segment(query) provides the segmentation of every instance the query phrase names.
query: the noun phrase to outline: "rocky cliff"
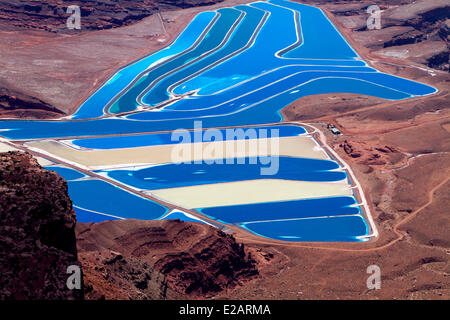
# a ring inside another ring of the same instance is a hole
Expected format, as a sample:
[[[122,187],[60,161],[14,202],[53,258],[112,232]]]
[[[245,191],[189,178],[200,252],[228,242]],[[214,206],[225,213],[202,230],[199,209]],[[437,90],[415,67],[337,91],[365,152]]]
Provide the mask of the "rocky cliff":
[[[93,224],[77,224],[77,240],[80,259],[82,263],[85,276],[86,295],[87,299],[164,299],[205,297],[213,295],[243,283],[258,275],[256,263],[243,246],[237,243],[233,237],[215,228],[198,223],[184,222],[177,220],[155,221],[129,220],[117,220]]]
[[[67,184],[58,174],[43,169],[30,154],[19,152],[0,153],[0,299],[79,299],[83,297],[82,290],[69,290],[66,285],[68,276],[67,269],[70,265],[78,265],[75,232],[76,217],[72,207],[72,203],[67,192]]]
[[[85,1],[61,0],[38,1],[28,0],[0,0],[0,24],[6,24],[10,26],[27,29],[36,29],[54,32],[68,32],[66,25],[66,21],[70,15],[66,11],[68,6],[77,4],[80,8],[81,18],[82,25],[80,29],[85,31],[90,30],[107,29],[131,24],[151,15],[159,10],[167,10],[213,4],[223,0],[164,0],[160,1],[152,0],[124,0],[120,1],[104,0],[89,0]]]

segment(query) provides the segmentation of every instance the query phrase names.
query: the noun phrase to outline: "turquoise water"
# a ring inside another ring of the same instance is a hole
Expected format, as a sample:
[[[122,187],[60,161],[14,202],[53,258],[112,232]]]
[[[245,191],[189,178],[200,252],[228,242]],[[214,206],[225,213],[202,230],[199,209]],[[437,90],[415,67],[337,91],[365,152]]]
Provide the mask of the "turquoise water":
[[[361,212],[358,206],[354,206],[356,203],[354,197],[330,197],[328,198],[322,198],[301,200],[281,201],[266,203],[249,204],[226,206],[207,208],[199,208],[198,210],[211,218],[219,220],[226,223],[246,223],[251,222],[309,218],[325,218],[331,216],[338,216],[359,215]]]
[[[142,112],[137,114],[131,119],[108,119],[81,121],[8,121],[0,122],[0,129],[9,129],[9,131],[3,131],[2,136],[11,139],[23,139],[103,135],[163,131],[169,131],[175,128],[194,129],[194,120],[202,120],[203,127],[210,128],[230,126],[255,125],[278,122],[282,120],[279,112],[283,107],[304,96],[319,94],[343,92],[376,96],[386,99],[403,99],[412,96],[407,93],[391,89],[382,85],[351,78],[325,78],[313,79],[303,84],[286,89],[282,84],[289,83],[289,80],[284,80],[235,99],[219,108],[203,110],[204,115],[193,118],[148,120],[155,112]],[[428,92],[426,86],[422,85],[416,91]],[[377,81],[378,75],[370,80]],[[401,86],[407,86],[408,79],[403,81],[407,81]],[[277,90],[286,90],[277,94]],[[135,121],[144,119],[146,121]]]
[[[363,241],[358,237],[363,237],[369,233],[368,227],[362,216],[357,215],[353,216],[345,216],[307,219],[253,222],[241,224],[241,226],[250,231],[261,236],[274,239],[286,241]]]
[[[179,35],[177,39],[167,47],[155,53],[143,58],[132,64],[121,69],[102,86],[91,96],[85,101],[73,117],[75,119],[81,119],[97,117],[103,115],[103,107],[119,92],[127,87],[132,80],[145,70],[154,64],[166,58],[180,53],[192,46],[204,30],[217,14],[213,12],[203,12],[196,16],[183,32]]]
[[[389,100],[398,100],[435,93],[435,88],[413,81],[382,73],[368,66],[340,34],[319,8],[283,0],[271,0],[198,14],[170,45],[120,69],[95,91],[81,106],[71,120],[51,121],[0,121],[0,135],[9,139],[71,138],[76,146],[94,149],[113,149],[150,146],[179,143],[172,140],[172,131],[178,129],[194,129],[201,120],[203,134],[207,128],[255,125],[268,130],[267,124],[281,122],[280,110],[294,101],[306,96],[328,93],[350,93],[373,96]],[[289,241],[363,241],[363,237],[371,232],[354,197],[335,197],[207,208],[196,208],[198,212],[227,224],[233,224],[265,237]],[[102,180],[89,179],[81,172],[60,166],[50,166],[48,170],[54,170],[68,180],[69,191],[80,221],[99,221],[122,218],[153,219],[193,219],[182,213],[173,213],[167,216],[168,209],[157,203],[128,192]],[[242,158],[243,164],[228,165],[212,164],[165,164],[136,169],[125,168],[105,171],[100,173],[129,186],[146,190],[260,179],[260,166],[253,166],[254,158]],[[335,161],[280,157],[278,171],[272,179],[331,182],[348,178]],[[280,138],[305,134],[305,130],[297,126],[280,125],[269,128],[279,130]],[[222,128],[218,140],[229,140]],[[109,113],[116,114],[123,112],[127,114],[108,117]],[[144,109],[159,104],[157,109]]]
[[[122,219],[118,217],[108,216],[108,215],[95,212],[76,207],[74,207],[74,210],[76,214],[77,220],[77,222],[89,223],[93,222],[95,223],[105,221],[115,220]]]
[[[160,218],[167,212],[167,208],[157,203],[130,193],[101,180],[83,180],[79,181],[68,181],[68,187],[69,195],[75,206],[85,209],[101,213],[112,216],[131,219],[130,218],[146,220],[152,220]]]
[[[167,91],[170,86],[178,81],[192,76],[205,68],[209,68],[213,65],[219,63],[222,59],[229,58],[233,55],[237,55],[239,51],[243,49],[245,45],[249,42],[254,32],[264,15],[264,11],[247,6],[236,6],[236,8],[242,10],[245,14],[243,19],[234,31],[228,41],[226,41],[224,47],[189,66],[171,75],[166,76],[148,91],[145,94],[142,101],[145,105],[156,105],[164,101],[168,100],[169,96]]]
[[[167,213],[168,209],[161,205],[148,199],[137,196],[104,181],[92,179],[85,179],[87,176],[81,172],[67,167],[51,166],[46,166],[46,170],[55,171],[67,181],[69,195],[73,203],[75,212],[77,213],[77,221],[84,222],[98,222],[108,220],[113,220],[123,218],[133,218],[147,220],[157,219],[163,216]],[[133,208],[132,212],[128,209]]]
[[[136,99],[138,95],[142,92],[157,79],[162,80],[162,77],[167,78],[167,73],[171,73],[179,67],[188,65],[210,50],[212,50],[218,46],[233,26],[242,14],[242,11],[230,8],[218,9],[219,17],[217,20],[200,43],[194,48],[177,57],[158,66],[152,70],[142,78],[131,88],[116,101],[111,107],[109,111],[113,113],[135,110],[138,107]]]
[[[295,64],[313,66],[321,65],[336,66],[366,66],[363,61],[353,59],[345,61],[337,60],[347,56],[353,51],[342,38],[337,38],[333,28],[328,22],[324,23],[323,14],[320,10],[307,6],[301,7],[308,12],[304,15],[312,15],[308,22],[316,20],[322,21],[323,25],[311,23],[307,25],[308,29],[316,29],[320,36],[313,36],[307,46],[302,40],[301,51],[308,47],[310,51],[315,51],[317,56],[312,59],[282,59],[275,56],[276,53],[298,41],[298,36],[296,31],[294,10],[271,5],[267,3],[259,2],[251,5],[270,12],[270,16],[259,33],[253,46],[238,56],[205,72],[200,76],[186,82],[173,91],[180,94],[200,88],[199,94],[211,94],[259,75],[263,72],[284,66]],[[303,18],[299,23],[303,26]],[[218,79],[212,83],[211,79]],[[226,82],[220,81],[227,78]],[[209,83],[205,87],[205,81]]]
[[[306,130],[301,127],[292,125],[274,125],[272,126],[264,126],[252,127],[253,135],[248,134],[244,135],[238,133],[240,128],[236,128],[229,130],[225,129],[203,130],[196,128],[198,130],[188,132],[189,139],[181,140],[172,138],[172,133],[173,132],[124,136],[118,136],[99,138],[79,139],[71,141],[75,145],[81,147],[93,149],[113,149],[137,147],[162,145],[194,142],[198,134],[205,142],[207,133],[214,133],[214,141],[220,141],[248,139],[258,138],[264,136],[271,137],[274,131],[278,137],[298,136],[306,133]]]
[[[335,171],[340,167],[335,161],[286,157],[279,157],[277,161],[279,168],[276,174],[268,176],[262,175],[260,169],[265,166],[254,165],[258,163],[258,158],[246,158],[220,159],[219,163],[215,163],[209,164],[204,162],[197,164],[170,164],[156,165],[148,168],[135,170],[113,170],[108,172],[108,176],[115,180],[138,189],[150,190],[208,184],[240,181],[245,180],[269,179],[274,179],[327,182],[344,180],[348,177],[344,171]],[[231,164],[226,164],[228,160],[232,160]]]
[[[64,167],[52,166],[47,166],[49,167],[44,167],[48,170],[57,172],[60,175],[67,181],[79,179],[87,176],[76,170]]]
[[[283,6],[300,12],[300,19],[302,44],[283,55],[284,57],[289,58],[319,59],[336,60],[352,60],[359,57],[338,31],[330,22],[324,13],[318,8],[293,2],[281,0],[269,0],[270,3]]]

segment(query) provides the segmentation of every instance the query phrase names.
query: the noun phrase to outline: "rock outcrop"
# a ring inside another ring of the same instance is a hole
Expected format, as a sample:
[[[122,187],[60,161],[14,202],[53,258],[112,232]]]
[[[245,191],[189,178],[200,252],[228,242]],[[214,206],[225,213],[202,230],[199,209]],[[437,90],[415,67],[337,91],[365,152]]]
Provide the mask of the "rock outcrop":
[[[67,8],[72,5],[78,5],[80,9],[82,31],[93,30],[106,29],[128,25],[147,17],[159,10],[167,10],[179,8],[187,8],[197,6],[214,4],[223,0],[165,0],[161,1],[149,0],[124,0],[120,1],[102,0],[89,0],[85,1],[73,0],[60,0],[62,1],[51,0],[43,2],[28,0],[0,0],[0,23],[6,24],[15,27],[27,29],[35,29],[53,32],[70,32],[66,27],[66,22],[71,14],[67,13]]]
[[[77,260],[77,253],[75,231],[76,217],[72,207],[72,203],[67,192],[67,184],[57,173],[48,171],[42,168],[30,154],[19,152],[0,153],[0,300],[9,299],[79,299],[83,297],[82,288],[71,290],[67,288],[66,283],[69,276],[66,269],[72,265],[81,266]]]
[[[449,59],[450,37],[450,6],[448,0],[438,0],[430,1],[426,0],[410,1],[391,1],[385,0],[376,2],[382,11],[380,16],[382,29],[378,30],[367,30],[368,13],[366,11],[368,6],[374,3],[362,1],[357,4],[340,3],[336,1],[332,4],[323,6],[336,15],[337,20],[345,27],[353,30],[353,38],[360,43],[382,55],[389,57],[396,57],[402,59],[409,58],[414,61],[435,69],[450,71]],[[320,1],[320,3],[329,3],[329,1]]]
[[[343,149],[343,150],[347,156],[354,159],[357,163],[370,166],[373,165],[384,165],[388,163],[392,163],[398,161],[401,156],[399,152],[392,147],[387,145],[381,146],[374,146],[358,141],[351,141],[345,140],[341,144],[340,142],[339,147]]]
[[[77,241],[80,259],[83,265],[87,299],[96,299],[102,298],[111,299],[167,299],[212,296],[226,289],[241,284],[258,275],[255,261],[242,245],[238,244],[233,237],[215,228],[202,224],[177,220],[155,221],[147,221],[129,219],[77,225]]]

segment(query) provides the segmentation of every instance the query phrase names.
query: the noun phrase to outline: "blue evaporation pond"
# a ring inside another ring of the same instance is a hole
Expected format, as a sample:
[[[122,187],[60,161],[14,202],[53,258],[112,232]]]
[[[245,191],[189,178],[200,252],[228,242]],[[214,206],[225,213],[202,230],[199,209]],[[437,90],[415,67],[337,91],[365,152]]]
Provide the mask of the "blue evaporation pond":
[[[74,210],[76,214],[77,222],[89,223],[92,222],[96,223],[99,222],[112,220],[116,220],[121,219],[116,217],[106,215],[91,211],[82,209],[74,206]]]
[[[296,42],[297,36],[295,27],[294,14],[291,10],[275,6],[262,2],[258,2],[250,5],[259,9],[270,11],[270,15],[258,34],[254,44],[248,49],[234,57],[204,73],[206,77],[210,79],[219,77],[230,80],[225,86],[221,86],[224,82],[215,84],[215,90],[224,89],[228,86],[257,75],[261,73],[264,69],[270,70],[280,66],[285,63],[274,56],[274,53]],[[215,93],[213,92],[203,92],[205,88],[199,86],[195,78],[184,83],[186,87],[181,91],[185,92],[200,88],[203,94]]]
[[[226,164],[226,159],[218,159],[223,162],[210,164],[206,163],[193,164],[171,164],[157,165],[143,169],[137,170],[113,170],[107,171],[108,177],[125,184],[140,189],[150,190],[219,183],[238,181],[260,179],[277,179],[307,181],[321,181],[326,182],[346,180],[347,175],[345,171],[335,170],[340,167],[335,161],[304,158],[286,157],[273,158],[269,164],[263,164],[255,157],[247,157],[245,158],[234,158],[234,164]],[[261,175],[261,168],[266,168],[271,166],[273,168],[278,167],[278,171],[271,175]]]
[[[172,140],[173,133],[171,132],[154,134],[149,134],[125,136],[98,138],[80,139],[71,141],[73,144],[81,147],[93,149],[113,149],[137,147],[173,144],[194,142],[194,132],[190,131],[190,139],[182,140],[176,139]],[[260,130],[267,130],[267,137],[271,137],[270,130],[279,130],[278,136],[282,137],[293,136],[297,136],[306,133],[305,129],[299,126],[291,125],[283,125],[279,126],[265,126],[250,128],[256,130],[257,129],[258,139]],[[213,141],[224,141],[231,136],[227,136],[227,129],[214,129],[219,135],[215,136],[216,140]],[[238,140],[242,138],[247,139],[251,136],[244,135],[246,136],[235,135],[232,140]],[[204,134],[207,130],[198,131],[196,132]],[[242,128],[245,130],[249,128]]]
[[[410,97],[409,94],[391,89],[382,85],[350,78],[320,78],[290,89],[283,92],[267,98],[267,92],[274,92],[279,83],[252,93],[246,96],[242,105],[238,104],[238,108],[227,114],[201,118],[204,128],[258,124],[274,123],[283,120],[279,112],[283,107],[304,96],[329,93],[338,93],[342,92],[374,96],[386,99],[402,99]],[[117,134],[163,131],[179,128],[189,129],[194,128],[195,119],[177,119],[161,121],[141,121],[118,119],[101,119],[84,121],[0,121],[0,129],[5,129],[9,131],[3,131],[2,136],[11,139],[44,138],[79,136]],[[431,93],[437,91],[433,88],[415,82],[415,87],[410,89]],[[256,101],[251,105],[246,105],[245,99]],[[149,115],[144,111],[141,115]],[[397,80],[391,84],[398,84]]]
[[[323,218],[317,218],[293,220],[287,220],[263,222],[255,222],[245,223],[240,226],[258,235],[269,238],[286,241],[364,241],[356,237],[367,236],[369,231],[363,218],[359,215],[352,216],[343,216]]]
[[[358,57],[357,54],[345,40],[325,15],[319,8],[284,0],[272,0],[268,2],[298,11],[300,14],[300,25],[302,41],[301,45],[287,52],[283,57],[293,58],[334,59],[353,59]]]
[[[79,179],[84,177],[86,176],[82,173],[76,170],[70,168],[54,166],[46,166],[45,169],[56,172],[67,181]]]
[[[241,10],[245,13],[242,20],[236,27],[228,40],[224,44],[222,47],[218,46],[214,49],[218,50],[183,69],[170,75],[168,75],[146,93],[142,100],[147,105],[155,105],[169,98],[168,90],[171,85],[177,82],[193,75],[199,72],[205,68],[209,68],[213,65],[226,58],[230,58],[230,55],[235,55],[244,48],[251,38],[261,20],[264,15],[264,11],[248,6],[237,6],[234,8]]]
[[[297,72],[283,79],[271,83],[263,88],[255,84],[260,80],[265,81],[272,78],[274,74],[285,73],[288,67],[255,79],[249,82],[256,89],[241,96],[237,93],[239,88],[234,88],[212,96],[199,96],[179,101],[171,106],[172,110],[180,107],[183,111],[171,112],[143,112],[128,116],[129,119],[144,120],[155,120],[151,125],[156,126],[161,125],[160,120],[164,119],[174,121],[189,121],[183,119],[189,115],[202,118],[205,127],[220,117],[224,117],[227,123],[231,123],[230,119],[237,115],[240,121],[243,117],[243,112],[252,114],[250,121],[261,120],[265,115],[268,122],[276,122],[282,118],[276,116],[278,112],[283,107],[304,96],[327,93],[338,93],[342,92],[369,95],[392,100],[398,100],[408,98],[414,95],[424,95],[436,92],[434,88],[408,80],[376,72],[343,72],[322,70]],[[215,108],[209,104],[213,101],[220,103]],[[264,110],[258,112],[254,109],[264,105]]]
[[[213,219],[227,223],[239,223],[261,221],[269,220],[302,218],[335,216],[352,215],[359,214],[360,210],[358,206],[352,206],[357,203],[353,197],[333,197],[312,199],[285,201],[270,202],[253,204],[247,204],[205,208],[201,208],[195,209]]]
[[[201,223],[211,225],[198,218],[195,218],[187,215],[182,212],[178,211],[171,213],[164,217],[159,220],[161,220],[178,219],[182,221],[188,221]]]
[[[78,119],[83,119],[97,117],[103,115],[103,109],[109,101],[115,97],[117,93],[126,88],[130,82],[142,72],[156,63],[162,62],[162,60],[186,50],[193,45],[204,30],[217,14],[214,12],[204,12],[197,15],[175,41],[167,47],[155,53],[141,59],[130,65],[125,67],[119,71],[82,104],[78,111],[74,114],[73,118]]]
[[[259,75],[263,72],[288,65],[306,65],[312,70],[318,66],[348,66],[359,67],[366,66],[365,62],[360,60],[355,51],[351,48],[321,11],[320,9],[304,5],[299,5],[297,10],[281,7],[267,3],[258,2],[251,5],[270,12],[270,15],[258,35],[253,46],[240,54],[208,70],[200,75],[179,84],[173,91],[178,94],[183,94],[193,90],[198,90],[201,95],[212,94],[236,84]],[[298,38],[302,38],[300,45],[285,54],[285,56],[292,55],[291,59],[284,59],[276,56],[276,54],[298,42]],[[302,34],[297,35],[295,24],[295,11],[301,15],[300,22],[304,26],[301,30]],[[283,37],[278,36],[283,33]]]
[[[164,215],[167,211],[165,207],[148,199],[143,198],[133,194],[100,180],[83,180],[79,181],[68,181],[69,195],[73,202],[74,206],[106,214],[123,218],[149,220],[157,219]]]
[[[217,9],[220,14],[205,36],[197,45],[183,53],[159,65],[151,70],[142,77],[130,88],[113,103],[109,109],[109,112],[114,113],[135,110],[139,104],[136,98],[157,80],[167,76],[175,70],[180,67],[188,65],[203,55],[216,48],[238,19],[242,15],[242,11],[230,8]]]
[[[165,107],[161,111],[153,116],[160,115],[161,119],[168,119],[169,116],[189,116],[188,112],[182,113],[181,110],[186,110],[190,111],[192,117],[192,111],[195,111],[214,107],[253,91],[299,73],[314,72],[322,71],[325,72],[337,71],[342,72],[376,72],[376,70],[368,67],[345,67],[323,66],[313,66],[291,65],[276,69],[246,81],[236,86],[231,87],[224,91],[218,92],[213,95],[195,95],[188,98],[179,100],[172,104]],[[202,87],[213,85],[212,79],[206,79],[206,82]],[[296,78],[295,83],[291,87],[300,84],[300,79]],[[126,118],[132,119],[138,114],[133,114]],[[224,79],[219,78],[221,82]],[[174,109],[178,112],[173,112]]]

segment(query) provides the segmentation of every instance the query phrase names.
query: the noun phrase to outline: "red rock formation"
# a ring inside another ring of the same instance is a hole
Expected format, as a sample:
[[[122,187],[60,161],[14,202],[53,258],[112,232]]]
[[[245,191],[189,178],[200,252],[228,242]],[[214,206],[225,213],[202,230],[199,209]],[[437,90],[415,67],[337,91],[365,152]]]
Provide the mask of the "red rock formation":
[[[359,164],[370,165],[384,165],[387,163],[393,162],[390,157],[391,156],[399,153],[394,148],[386,145],[382,147],[372,146],[362,142],[358,141],[352,141],[344,140],[344,142],[339,144],[339,147],[343,149],[347,156],[352,158],[357,159]]]
[[[82,290],[69,290],[66,285],[68,276],[67,267],[71,265],[78,265],[75,232],[76,217],[72,207],[72,203],[67,192],[67,184],[57,173],[44,170],[30,154],[19,152],[0,153],[0,299],[78,299],[83,297]]]
[[[78,247],[85,275],[86,286],[89,290],[86,298],[105,298],[110,299],[123,298],[127,295],[134,299],[151,299],[188,297],[202,297],[215,294],[227,288],[233,287],[255,277],[258,273],[255,262],[242,245],[238,244],[233,237],[215,228],[201,224],[176,220],[158,221],[126,220],[117,220],[93,224],[78,224],[77,229]]]

